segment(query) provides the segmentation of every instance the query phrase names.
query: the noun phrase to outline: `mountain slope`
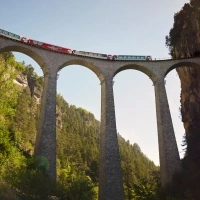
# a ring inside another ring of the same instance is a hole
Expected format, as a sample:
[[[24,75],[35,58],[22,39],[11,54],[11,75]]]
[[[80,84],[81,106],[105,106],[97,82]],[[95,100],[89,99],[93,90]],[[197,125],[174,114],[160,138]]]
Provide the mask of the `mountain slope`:
[[[47,166],[42,167],[38,163],[41,158],[33,158],[33,152],[35,143],[37,123],[39,116],[40,99],[42,92],[43,78],[38,76],[34,71],[33,67],[24,63],[17,63],[12,54],[5,54],[1,61],[2,69],[5,69],[6,62],[15,63],[13,67],[15,74],[9,79],[16,94],[14,99],[7,107],[11,106],[13,111],[12,118],[6,118],[6,114],[0,109],[0,117],[5,120],[7,125],[0,131],[5,133],[1,135],[0,145],[1,151],[1,159],[12,161],[14,154],[7,155],[6,149],[1,146],[11,145],[15,154],[15,161],[19,165],[14,165],[13,169],[6,161],[0,168],[0,172],[4,172],[1,176],[5,183],[22,192],[20,197],[25,194],[30,196],[26,197],[30,199],[34,196],[29,195],[41,195],[39,187],[32,185],[34,179],[40,179],[40,182],[49,183],[42,174],[45,170]],[[82,108],[78,108],[73,105],[69,105],[60,94],[57,94],[56,116],[57,124],[57,172],[59,188],[59,195],[69,199],[80,199],[80,196],[74,197],[78,194],[82,195],[80,200],[88,199],[96,199],[98,187],[99,151],[100,122],[96,120],[93,114]],[[126,199],[140,199],[143,194],[143,200],[145,195],[147,200],[150,196],[155,195],[156,186],[152,181],[152,176],[151,172],[158,171],[158,167],[144,155],[137,144],[131,144],[118,135],[124,184]],[[47,195],[50,190],[46,187],[50,187],[47,183],[44,187]],[[5,93],[3,85],[1,85],[0,92]]]

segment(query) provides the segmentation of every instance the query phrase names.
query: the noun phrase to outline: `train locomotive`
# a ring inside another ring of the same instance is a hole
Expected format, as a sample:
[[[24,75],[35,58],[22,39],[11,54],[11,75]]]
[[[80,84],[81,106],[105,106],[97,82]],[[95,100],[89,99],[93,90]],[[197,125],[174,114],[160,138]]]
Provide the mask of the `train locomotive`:
[[[128,61],[136,60],[143,61],[151,61],[152,59],[152,57],[148,55],[149,56],[130,55],[117,55],[105,54],[97,53],[82,51],[73,50],[68,48],[58,46],[42,42],[31,39],[26,38],[4,30],[0,29],[0,35],[16,40],[20,41],[21,42],[26,43],[30,45],[35,46],[46,49],[62,53],[69,54],[84,56],[89,57],[97,58],[107,60],[111,60]]]

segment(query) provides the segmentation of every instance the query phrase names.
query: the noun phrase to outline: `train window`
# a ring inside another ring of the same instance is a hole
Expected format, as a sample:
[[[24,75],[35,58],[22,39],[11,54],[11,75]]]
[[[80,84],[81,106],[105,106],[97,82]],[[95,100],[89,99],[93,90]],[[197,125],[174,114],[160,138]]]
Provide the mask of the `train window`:
[[[3,34],[8,35],[8,32],[3,30],[2,31]]]
[[[1,29],[0,28],[0,33],[1,33],[15,39],[20,39],[20,36],[17,35],[13,33],[7,32],[9,31],[5,31]]]
[[[15,35],[13,34],[8,32],[8,35],[12,37]]]
[[[56,47],[52,45],[53,46],[50,46],[48,47],[54,50],[56,50]]]
[[[33,40],[33,44],[39,45],[43,45],[43,43],[38,41]]]

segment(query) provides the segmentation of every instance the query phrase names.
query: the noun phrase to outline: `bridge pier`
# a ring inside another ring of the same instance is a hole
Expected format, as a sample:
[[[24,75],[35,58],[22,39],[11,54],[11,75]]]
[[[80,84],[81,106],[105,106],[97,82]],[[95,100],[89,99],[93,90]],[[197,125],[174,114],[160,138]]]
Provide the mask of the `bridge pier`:
[[[100,145],[100,156],[99,189],[99,200],[124,200],[124,195],[122,179],[121,163],[120,162],[119,150],[117,134],[116,126],[115,111],[114,103],[113,88],[113,82],[111,77],[110,77],[102,81],[101,86],[101,122]]]
[[[49,168],[47,172],[50,177],[54,180],[56,180],[56,94],[57,78],[57,74],[47,72],[44,76],[44,84],[42,98],[41,102],[40,115],[38,122],[38,130],[36,138],[36,142],[34,154],[37,155],[45,156],[47,159],[49,163]]]
[[[154,82],[155,91],[156,107],[157,121],[158,135],[159,151],[160,163],[161,179],[161,183],[162,187],[167,186],[170,182],[171,184],[172,180],[174,173],[179,171],[181,170],[181,166],[179,154],[175,136],[171,117],[165,86],[164,82],[164,78],[160,77]]]

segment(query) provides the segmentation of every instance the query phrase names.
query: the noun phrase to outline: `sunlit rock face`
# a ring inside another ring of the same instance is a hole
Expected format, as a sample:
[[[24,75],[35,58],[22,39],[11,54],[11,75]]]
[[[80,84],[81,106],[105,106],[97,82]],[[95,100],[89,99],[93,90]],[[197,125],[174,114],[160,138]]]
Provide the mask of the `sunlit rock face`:
[[[42,88],[40,87],[34,87],[33,94],[34,99],[35,98],[37,104],[40,104],[40,101],[42,93]]]
[[[42,87],[37,86],[36,82],[28,79],[27,75],[23,74],[24,73],[19,73],[14,81],[14,83],[15,83],[23,89],[27,87],[28,86],[30,90],[31,94],[32,97],[36,100],[36,104],[40,104],[40,101],[42,93]]]
[[[29,81],[27,75],[22,74],[24,73],[19,73],[14,81],[14,83],[16,83],[22,90],[27,87],[29,87],[32,98],[34,98],[35,102],[35,103],[39,105],[40,104],[42,95],[43,89],[41,86],[37,86],[37,85],[34,81],[30,80]],[[62,113],[61,111],[57,109],[56,124],[60,130],[61,128],[62,130],[62,123],[61,116],[62,118]]]
[[[28,85],[28,83],[27,76],[22,73],[20,73],[20,75],[19,73],[14,81],[16,84],[22,87],[27,87]]]

